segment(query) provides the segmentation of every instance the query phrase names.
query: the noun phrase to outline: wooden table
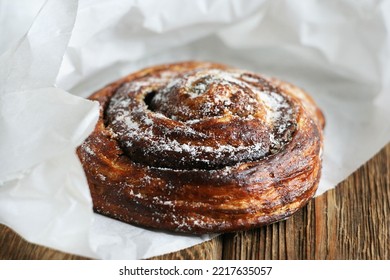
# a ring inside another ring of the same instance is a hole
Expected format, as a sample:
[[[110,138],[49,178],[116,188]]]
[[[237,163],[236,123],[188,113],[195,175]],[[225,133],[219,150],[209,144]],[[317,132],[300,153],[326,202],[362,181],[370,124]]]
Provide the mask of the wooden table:
[[[332,190],[312,200],[308,205],[286,221],[281,222],[254,230],[225,234],[212,240],[187,249],[153,258],[154,259],[390,259],[390,143],[372,159]],[[28,243],[6,226],[0,225],[0,259],[85,259],[81,257],[64,253],[44,247]]]

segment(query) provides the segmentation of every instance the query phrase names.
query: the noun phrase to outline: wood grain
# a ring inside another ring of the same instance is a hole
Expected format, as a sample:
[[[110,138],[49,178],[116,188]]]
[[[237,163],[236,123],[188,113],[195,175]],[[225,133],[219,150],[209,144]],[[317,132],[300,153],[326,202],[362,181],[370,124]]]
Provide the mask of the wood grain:
[[[221,235],[214,239],[196,246],[176,252],[152,258],[153,259],[390,259],[390,143],[374,157],[335,188],[314,199],[304,208],[287,220],[258,229]],[[0,259],[85,259],[78,256],[68,254],[30,243],[24,240],[6,226],[0,224]]]

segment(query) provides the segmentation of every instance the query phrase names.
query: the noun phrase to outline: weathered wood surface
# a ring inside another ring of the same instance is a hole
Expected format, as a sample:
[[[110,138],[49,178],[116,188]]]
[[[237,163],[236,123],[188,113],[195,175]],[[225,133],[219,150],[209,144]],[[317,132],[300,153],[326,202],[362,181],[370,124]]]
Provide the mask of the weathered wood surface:
[[[390,143],[372,159],[332,190],[314,199],[305,207],[288,220],[258,229],[222,235],[212,240],[196,246],[166,255],[156,257],[152,259],[390,259]],[[0,259],[85,259],[81,257],[68,254],[26,242],[15,233],[4,225],[0,225]]]

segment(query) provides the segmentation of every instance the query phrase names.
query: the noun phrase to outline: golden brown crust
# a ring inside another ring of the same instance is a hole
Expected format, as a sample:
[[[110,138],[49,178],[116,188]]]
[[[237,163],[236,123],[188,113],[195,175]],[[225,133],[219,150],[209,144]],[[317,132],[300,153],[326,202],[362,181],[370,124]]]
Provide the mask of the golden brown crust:
[[[78,149],[78,154],[82,163],[89,183],[95,211],[125,222],[152,228],[199,234],[204,233],[241,230],[268,224],[288,217],[308,202],[315,193],[319,181],[321,165],[322,131],[324,124],[323,115],[310,97],[299,88],[276,79],[214,63],[196,62],[184,62],[152,67],[139,71],[105,87],[92,95],[90,99],[99,101],[101,108],[99,120],[94,131]]]

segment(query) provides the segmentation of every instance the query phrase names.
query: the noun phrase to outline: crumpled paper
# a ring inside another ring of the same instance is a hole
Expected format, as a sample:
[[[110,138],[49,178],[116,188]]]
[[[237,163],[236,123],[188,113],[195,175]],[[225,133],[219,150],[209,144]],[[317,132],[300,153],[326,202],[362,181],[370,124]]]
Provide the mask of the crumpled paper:
[[[335,186],[383,147],[390,140],[390,20],[390,2],[381,1],[248,1],[202,0],[196,1],[171,0],[161,1],[87,1],[35,0],[0,2],[0,141],[0,222],[11,227],[29,241],[67,252],[100,259],[140,259],[179,250],[210,239],[212,235],[190,236],[147,230],[94,214],[86,180],[75,150],[93,129],[98,115],[98,105],[84,98],[103,86],[131,72],[150,65],[185,60],[206,60],[223,63],[281,78],[302,87],[312,95],[325,113],[326,122],[322,177],[317,195]]]

